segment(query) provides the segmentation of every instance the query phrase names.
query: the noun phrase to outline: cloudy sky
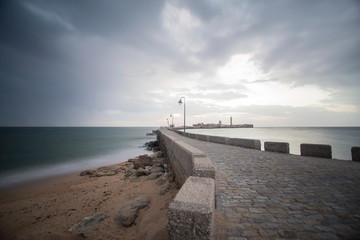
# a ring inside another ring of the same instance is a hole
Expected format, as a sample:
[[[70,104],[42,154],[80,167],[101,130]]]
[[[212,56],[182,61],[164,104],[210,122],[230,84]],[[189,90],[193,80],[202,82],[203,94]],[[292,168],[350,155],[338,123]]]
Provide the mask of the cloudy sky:
[[[360,126],[360,1],[316,0],[311,1],[271,0],[256,1],[236,0],[144,0],[140,1],[130,0],[103,1],[3,0],[0,4],[0,126],[154,126],[167,125],[166,121],[173,113],[175,125],[182,125],[183,109],[177,102],[183,95],[186,99],[187,123],[218,122],[228,123],[231,115],[234,123],[252,123],[257,126]]]

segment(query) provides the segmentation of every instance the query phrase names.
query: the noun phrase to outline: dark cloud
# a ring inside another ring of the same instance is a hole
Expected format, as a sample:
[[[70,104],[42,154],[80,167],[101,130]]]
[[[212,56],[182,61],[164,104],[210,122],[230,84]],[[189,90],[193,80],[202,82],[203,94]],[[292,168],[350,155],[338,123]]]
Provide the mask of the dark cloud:
[[[135,1],[87,1],[3,0],[0,4],[0,125],[89,125],[94,118],[93,124],[125,124],[121,119],[131,124],[131,119],[144,118],[156,122],[156,116],[173,112],[180,95],[195,100],[190,108],[191,114],[198,115],[209,113],[246,112],[254,117],[264,115],[287,116],[280,106],[258,107],[235,106],[222,107],[221,103],[235,99],[244,99],[248,97],[247,87],[253,83],[283,82],[295,87],[311,84],[331,92],[329,99],[323,100],[324,104],[358,105],[360,82],[360,4],[356,0],[334,1],[205,1],[175,0]],[[239,76],[234,84],[224,83],[217,76],[217,70],[237,54],[249,54],[271,78],[247,79]],[[301,119],[302,114],[317,114],[316,109],[323,111],[324,116],[333,117],[328,110],[319,107],[312,109],[291,108],[286,110]],[[345,123],[344,116],[354,119],[359,112],[345,114],[339,117]],[[202,77],[190,77],[197,73]]]

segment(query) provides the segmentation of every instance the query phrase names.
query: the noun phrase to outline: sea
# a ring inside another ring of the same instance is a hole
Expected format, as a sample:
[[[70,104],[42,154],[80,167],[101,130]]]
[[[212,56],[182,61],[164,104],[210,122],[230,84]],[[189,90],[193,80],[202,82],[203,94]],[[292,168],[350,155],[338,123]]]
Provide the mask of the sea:
[[[290,147],[290,153],[293,154],[300,155],[300,143],[324,144],[331,145],[332,149],[332,157],[341,160],[351,160],[351,148],[355,146],[360,146],[360,127],[255,127],[253,128],[225,128],[203,129],[188,129],[185,131],[189,132],[208,135],[223,136],[227,137],[240,138],[257,139],[261,141],[261,147],[264,151],[264,141],[288,142]]]
[[[142,146],[147,142],[155,140],[156,136],[146,136],[158,127],[0,127],[0,188],[9,187],[22,183],[58,175],[77,172],[84,170],[123,162],[138,155],[151,153]],[[332,146],[333,158],[347,160],[351,160],[351,147],[360,145],[360,127],[270,127],[266,128],[257,127],[253,128],[231,128],[209,129],[189,129],[185,131],[210,135],[256,139],[261,140],[263,150],[265,141],[289,142],[291,154],[300,154],[300,143],[328,144]]]
[[[59,175],[76,172],[80,171],[123,162],[138,155],[151,153],[144,148],[145,143],[151,141],[156,140],[156,136],[147,136],[147,134],[158,128],[156,127],[0,127],[0,188],[9,187],[26,182]]]

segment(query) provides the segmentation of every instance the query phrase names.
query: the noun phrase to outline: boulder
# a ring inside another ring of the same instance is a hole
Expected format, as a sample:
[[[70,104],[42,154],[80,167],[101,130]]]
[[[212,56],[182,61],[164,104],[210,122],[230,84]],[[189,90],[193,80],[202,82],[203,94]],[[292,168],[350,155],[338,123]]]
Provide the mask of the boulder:
[[[159,142],[157,141],[149,141],[151,142],[147,142],[144,144],[147,150],[150,151],[159,151],[160,147],[159,149]]]
[[[164,173],[165,172],[164,168],[163,168],[159,166],[153,166],[151,169],[151,173],[159,173],[157,172]]]
[[[97,214],[90,216],[86,217],[77,223],[72,226],[69,230],[70,232],[75,233],[81,235],[85,237],[89,237],[93,231],[96,231],[99,227],[99,223],[108,217],[105,213],[97,213]]]
[[[129,177],[137,174],[137,170],[133,169],[127,169],[125,172],[125,177]]]
[[[119,222],[125,227],[130,227],[135,221],[138,215],[139,210],[148,206],[150,202],[150,198],[148,196],[142,195],[144,196],[140,196],[134,200],[135,201],[129,203],[122,207],[116,217]]]
[[[144,168],[147,166],[152,166],[153,164],[152,159],[153,161],[153,158],[147,155],[140,155],[138,159],[137,160],[133,162],[134,166],[134,169],[137,169],[141,167]]]
[[[162,195],[163,195],[168,192],[171,187],[170,183],[168,182],[166,182],[160,189],[160,190],[159,194]]]
[[[146,175],[146,176],[151,174],[151,172],[149,168],[145,168],[145,169],[141,167],[137,170],[136,176],[141,176]]]
[[[149,180],[154,180],[158,178],[164,174],[161,172],[154,172],[156,173],[152,173],[148,176],[147,177],[146,179]]]
[[[117,174],[120,172],[121,168],[116,166],[108,166],[106,167],[101,167],[95,170],[86,170],[81,172],[80,175],[81,176],[85,176],[87,175],[91,177],[97,177],[108,176],[112,176]]]
[[[86,171],[82,171],[80,174],[80,176],[93,175],[95,171],[93,170],[84,170]]]
[[[158,178],[156,182],[157,185],[161,185],[165,184],[167,180],[166,176],[162,176]]]

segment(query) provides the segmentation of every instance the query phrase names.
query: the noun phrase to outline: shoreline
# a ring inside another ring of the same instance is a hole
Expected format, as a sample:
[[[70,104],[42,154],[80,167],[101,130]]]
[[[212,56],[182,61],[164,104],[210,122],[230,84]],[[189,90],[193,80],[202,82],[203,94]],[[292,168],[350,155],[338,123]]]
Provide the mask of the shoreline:
[[[103,166],[108,166],[123,163],[135,155],[149,154],[150,152],[145,149],[144,146],[108,153],[104,155],[95,156],[87,158],[82,158],[76,159],[66,162],[60,162],[52,164],[35,166],[31,168],[25,168],[21,169],[13,170],[9,172],[5,172],[0,174],[0,190],[16,187],[20,185],[25,184],[32,182],[36,182],[43,181],[49,179],[49,180],[68,175],[75,174],[84,170],[84,165],[86,169],[87,168],[97,168]],[[118,160],[120,159],[126,159],[126,160]]]
[[[167,212],[168,206],[178,191],[173,185],[164,195],[158,194],[163,186],[156,180],[147,180],[146,176],[137,177],[131,180],[125,177],[126,172],[133,167],[134,163],[126,161],[116,164],[104,166],[97,169],[108,169],[115,168],[119,171],[112,175],[91,176],[87,175],[80,176],[80,172],[54,176],[21,184],[11,187],[0,189],[0,239],[7,239],[80,239],[84,237],[68,231],[72,226],[84,218],[102,212],[108,217],[99,224],[99,229],[91,233],[91,239],[100,239],[104,238],[113,239],[120,236],[124,239],[142,239],[146,237],[150,239],[167,239]],[[149,206],[141,210],[134,224],[130,227],[124,227],[115,219],[121,207],[130,202],[140,195],[147,195],[151,200]],[[155,223],[153,219],[159,219]]]

